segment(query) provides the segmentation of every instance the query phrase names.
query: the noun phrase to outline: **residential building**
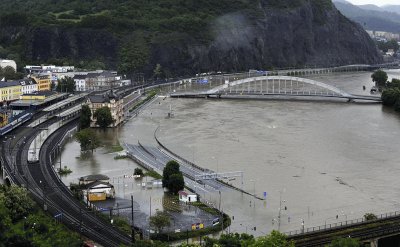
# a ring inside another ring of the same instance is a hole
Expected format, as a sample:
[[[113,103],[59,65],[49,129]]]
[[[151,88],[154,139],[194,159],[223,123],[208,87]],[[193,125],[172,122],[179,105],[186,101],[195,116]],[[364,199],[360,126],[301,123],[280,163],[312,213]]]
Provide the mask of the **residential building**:
[[[35,65],[28,65],[24,67],[25,71],[30,74],[35,73],[44,73],[48,72],[55,73],[65,73],[74,71],[74,66],[64,66],[46,65],[39,65],[41,66]]]
[[[16,81],[11,81],[9,82],[0,82],[0,98],[2,102],[9,101],[18,100],[21,94],[21,89],[22,87],[20,83]]]
[[[50,91],[51,89],[51,75],[49,74],[40,74],[36,75],[33,75],[32,77],[35,81],[37,84],[38,91]]]
[[[28,78],[24,79],[18,80],[22,88],[21,89],[21,93],[24,94],[31,94],[38,91],[38,87],[36,82],[31,78]]]
[[[102,107],[106,107],[110,108],[111,114],[114,121],[109,127],[115,127],[117,126],[124,121],[123,102],[123,98],[118,95],[117,95],[112,91],[114,90],[110,90],[106,92],[101,94],[94,95],[90,95],[87,102],[92,113],[91,123],[91,127],[98,127],[96,123],[96,118],[94,118],[94,114],[96,110]]]
[[[0,59],[0,67],[3,68],[7,67],[8,66],[12,67],[16,72],[17,70],[17,66],[15,61],[13,60],[4,59]]]
[[[73,77],[75,84],[75,90],[78,91],[85,91],[87,90],[86,83],[86,75],[76,75]]]
[[[99,90],[107,88],[111,88],[118,85],[118,81],[120,77],[116,75],[116,72],[106,71],[101,71],[103,72],[88,73],[86,77],[86,86],[88,90]]]

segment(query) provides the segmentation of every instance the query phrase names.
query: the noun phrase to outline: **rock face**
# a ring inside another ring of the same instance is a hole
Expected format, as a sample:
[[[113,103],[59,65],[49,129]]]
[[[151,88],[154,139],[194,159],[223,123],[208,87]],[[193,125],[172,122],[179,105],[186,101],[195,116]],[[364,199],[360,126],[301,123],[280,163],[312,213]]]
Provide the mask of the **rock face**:
[[[251,10],[244,10],[223,15],[209,22],[209,26],[205,26],[203,31],[205,38],[200,40],[185,33],[179,33],[171,39],[163,39],[154,35],[148,41],[149,55],[144,70],[147,75],[152,75],[155,65],[159,64],[172,75],[191,75],[195,73],[211,71],[244,71],[250,69],[262,69],[307,66],[328,66],[350,64],[371,64],[381,62],[381,58],[373,42],[362,28],[342,15],[329,0],[259,0],[257,5]],[[39,28],[31,28],[27,30],[16,29],[8,30],[3,28],[0,32],[1,40],[11,43],[15,37],[24,37],[24,56],[28,62],[47,61],[54,59],[67,59],[76,63],[83,60],[89,61],[98,60],[102,61],[107,67],[117,69],[119,61],[119,52],[124,41],[124,37],[113,34],[112,30],[101,29],[92,29],[68,26],[64,27],[47,26]],[[280,6],[276,7],[277,1]],[[275,5],[270,4],[275,1]]]
[[[310,65],[323,66],[350,64],[369,64],[378,63],[382,61],[373,42],[365,31],[358,25],[350,21],[332,6],[331,8],[318,9],[312,1],[307,1],[299,7],[290,9],[281,9],[269,8],[267,4],[262,4],[268,0],[262,0],[259,9],[262,14],[255,18],[245,13],[235,13],[222,16],[212,23],[211,28],[213,39],[209,44],[198,44],[194,42],[182,42],[184,47],[175,46],[175,52],[170,46],[167,53],[153,53],[154,61],[162,61],[167,65],[169,60],[175,61],[169,66],[174,66],[175,70],[190,64],[194,72],[205,71],[242,71],[252,68],[258,69],[276,67],[289,67]]]

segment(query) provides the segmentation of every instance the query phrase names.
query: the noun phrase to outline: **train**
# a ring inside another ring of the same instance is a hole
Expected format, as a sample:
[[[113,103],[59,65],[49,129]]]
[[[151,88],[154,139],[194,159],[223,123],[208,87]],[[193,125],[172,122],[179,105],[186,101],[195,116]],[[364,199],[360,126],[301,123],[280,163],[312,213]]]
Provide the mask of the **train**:
[[[2,136],[10,132],[19,126],[28,121],[31,119],[32,119],[33,113],[29,113],[31,112],[27,113],[23,113],[19,115],[22,115],[12,121],[5,126],[1,128],[0,129],[0,136]]]

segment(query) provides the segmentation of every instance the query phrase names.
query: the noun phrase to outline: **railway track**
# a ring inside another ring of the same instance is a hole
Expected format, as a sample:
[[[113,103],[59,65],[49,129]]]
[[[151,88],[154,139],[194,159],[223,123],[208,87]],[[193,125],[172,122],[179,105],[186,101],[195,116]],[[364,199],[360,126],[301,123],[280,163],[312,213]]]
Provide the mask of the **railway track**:
[[[112,226],[110,223],[95,215],[93,211],[88,210],[85,205],[74,197],[71,192],[63,183],[59,178],[51,163],[50,156],[59,142],[70,129],[75,127],[76,123],[72,122],[62,127],[48,138],[44,143],[40,150],[40,158],[39,162],[33,163],[28,163],[27,160],[29,147],[31,143],[40,131],[56,121],[53,119],[40,124],[37,128],[25,128],[22,135],[17,134],[15,139],[5,141],[2,147],[3,163],[9,170],[15,169],[13,176],[13,180],[16,184],[21,185],[27,188],[31,194],[33,198],[39,205],[43,205],[51,215],[62,215],[62,223],[92,240],[104,246],[116,247],[122,245],[129,245],[131,242],[131,236],[120,231]],[[17,164],[14,168],[13,164]]]

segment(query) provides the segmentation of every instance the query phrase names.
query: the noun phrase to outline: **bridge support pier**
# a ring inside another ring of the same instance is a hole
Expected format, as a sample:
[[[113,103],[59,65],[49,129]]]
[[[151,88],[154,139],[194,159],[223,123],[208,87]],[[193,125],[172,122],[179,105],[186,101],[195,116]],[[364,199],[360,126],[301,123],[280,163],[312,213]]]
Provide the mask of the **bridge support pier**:
[[[373,247],[378,247],[379,239],[373,239],[372,241],[371,239],[370,246]]]

